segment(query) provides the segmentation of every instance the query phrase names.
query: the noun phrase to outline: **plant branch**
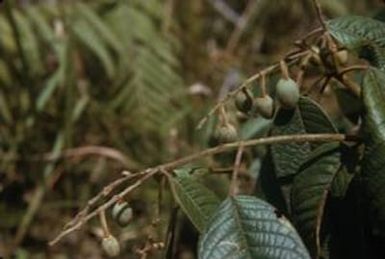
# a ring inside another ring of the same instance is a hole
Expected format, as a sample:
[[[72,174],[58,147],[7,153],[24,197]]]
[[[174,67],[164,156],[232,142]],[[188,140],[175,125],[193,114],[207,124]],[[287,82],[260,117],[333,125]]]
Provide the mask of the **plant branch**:
[[[76,217],[66,226],[70,226],[64,230],[54,239],[49,243],[50,247],[54,245],[67,235],[81,228],[81,226],[99,214],[100,212],[109,208],[120,199],[135,189],[142,185],[145,181],[149,179],[159,172],[169,171],[193,161],[208,156],[239,148],[240,146],[247,147],[259,145],[280,144],[286,143],[321,142],[341,142],[351,140],[343,134],[302,134],[298,135],[287,135],[275,136],[244,141],[239,141],[222,145],[207,149],[197,153],[166,163],[145,170],[133,175],[140,175],[140,178],[133,184],[129,186],[106,202],[87,215],[84,215],[80,217]],[[95,199],[94,197],[91,201]]]
[[[77,222],[77,223],[61,232],[56,238],[49,242],[49,245],[52,246],[59,242],[62,238],[75,231],[79,229],[87,222],[91,219],[98,215],[99,215],[100,212],[105,210],[112,206],[115,203],[124,196],[131,192],[140,186],[147,180],[156,174],[159,171],[150,169],[146,171],[147,173],[142,176],[138,181],[131,185],[126,188],[118,194],[113,196],[112,198],[105,203],[101,205],[96,209]]]
[[[253,75],[247,79],[238,87],[234,90],[228,93],[221,101],[217,102],[214,106],[199,122],[196,128],[201,129],[209,117],[210,117],[221,107],[230,100],[239,92],[246,88],[250,87],[251,83],[255,81],[260,78],[261,74],[266,74],[264,75],[271,73],[276,70],[280,68],[280,62],[278,62],[264,69]],[[306,56],[310,51],[308,50],[304,50],[306,51],[295,52],[287,55],[284,59],[287,63],[287,65],[292,65],[296,63],[301,57]]]
[[[323,15],[321,6],[319,2],[319,0],[313,0],[313,3],[315,7],[317,16],[320,23],[324,31],[327,31],[327,28],[325,20]]]
[[[244,147],[244,146],[241,142],[241,144],[238,148],[234,165],[234,169],[233,171],[231,183],[229,191],[229,195],[232,196],[236,195],[237,193],[237,184],[238,174],[240,170],[240,166],[241,164]]]

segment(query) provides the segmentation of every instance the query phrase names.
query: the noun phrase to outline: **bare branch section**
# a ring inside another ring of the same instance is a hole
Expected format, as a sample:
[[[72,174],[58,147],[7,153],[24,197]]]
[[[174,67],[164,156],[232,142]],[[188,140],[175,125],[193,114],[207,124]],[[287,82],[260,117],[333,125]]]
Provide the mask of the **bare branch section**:
[[[153,168],[149,168],[136,174],[126,175],[107,186],[103,191],[89,201],[85,209],[84,209],[70,222],[66,226],[62,232],[54,239],[49,243],[50,247],[54,245],[67,235],[81,228],[83,225],[103,211],[110,207],[120,199],[140,186],[146,181],[151,178],[156,174],[163,171],[169,171],[196,160],[212,155],[235,149],[242,147],[241,150],[246,147],[261,145],[308,142],[340,142],[348,140],[344,134],[302,134],[300,135],[286,135],[269,137],[236,142],[225,144],[204,150],[200,152],[181,158],[177,160],[160,165]],[[88,213],[89,208],[102,198],[113,192],[115,188],[125,181],[133,177],[138,177],[138,179],[119,193],[113,196],[106,202],[95,209],[92,212]]]
[[[323,15],[321,6],[319,2],[319,0],[313,0],[313,3],[315,7],[317,16],[320,23],[324,31],[328,30],[327,29],[326,22]]]

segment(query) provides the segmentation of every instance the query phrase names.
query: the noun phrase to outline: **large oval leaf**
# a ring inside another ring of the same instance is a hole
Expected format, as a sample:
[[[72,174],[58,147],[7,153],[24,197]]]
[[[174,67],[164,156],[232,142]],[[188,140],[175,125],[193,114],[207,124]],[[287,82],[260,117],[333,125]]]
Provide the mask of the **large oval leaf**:
[[[280,109],[274,120],[274,124],[270,134],[273,136],[312,133],[334,133],[336,130],[332,123],[320,106],[310,99],[305,97],[301,97],[298,106],[295,110],[290,110]],[[277,144],[271,145],[271,152],[277,177],[284,177],[293,175],[297,173],[300,166],[306,159],[307,155],[311,152],[311,144],[304,142],[306,143],[299,143]]]
[[[202,233],[205,228],[207,223],[210,218],[214,213],[218,207],[220,203],[219,199],[213,192],[197,181],[189,174],[188,174],[186,170],[191,171],[188,169],[182,170],[176,173],[176,177],[170,179],[171,187],[175,198],[178,203],[183,211],[188,217],[196,228]]]
[[[373,65],[381,68],[385,68],[385,23],[370,18],[357,16],[349,16],[345,17],[337,18],[328,22],[328,28],[333,37],[347,48],[357,52],[360,56],[365,58],[370,61]]]
[[[283,216],[277,215],[275,208],[263,201],[254,197],[248,196],[228,197],[221,205],[210,221],[208,227],[202,236],[200,241],[198,250],[200,259],[245,258],[266,258],[264,259],[289,258],[298,259],[310,257],[306,249],[296,231],[289,222]]]
[[[329,143],[321,146],[313,151],[306,162],[302,165],[297,176],[295,177],[292,188],[291,198],[292,214],[294,222],[308,247],[314,256],[318,257],[320,250],[320,230],[327,196],[334,178],[341,166],[339,144],[333,143]]]
[[[365,108],[365,113],[363,117],[363,123],[365,150],[362,165],[363,176],[365,180],[367,199],[369,203],[371,220],[370,221],[377,232],[385,233],[385,74],[378,69],[372,68],[367,73],[364,78],[363,89],[363,97]]]

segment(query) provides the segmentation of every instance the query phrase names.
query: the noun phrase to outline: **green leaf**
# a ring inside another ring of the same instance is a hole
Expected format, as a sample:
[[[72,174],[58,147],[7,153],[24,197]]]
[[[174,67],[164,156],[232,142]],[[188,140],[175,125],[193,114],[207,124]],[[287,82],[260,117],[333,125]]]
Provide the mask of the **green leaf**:
[[[176,173],[176,177],[170,179],[171,189],[172,187],[173,194],[177,202],[180,206],[183,211],[188,217],[197,229],[201,232],[203,232],[206,226],[208,221],[213,214],[216,210],[220,203],[219,199],[213,192],[193,178],[188,172],[191,169],[185,169]]]
[[[301,97],[298,104],[301,115],[305,129],[306,133],[313,134],[332,133],[336,133],[337,131],[336,127],[335,127],[326,113],[321,107],[320,105],[311,99],[306,97]]]
[[[292,214],[294,222],[308,247],[314,256],[318,258],[320,251],[320,231],[326,200],[334,178],[341,166],[339,144],[333,143],[329,143],[321,146],[312,152],[305,163],[301,167],[298,174],[295,178],[292,187],[291,198]]]
[[[110,52],[105,43],[101,38],[101,36],[94,30],[83,20],[79,20],[72,23],[71,24],[73,32],[77,39],[81,43],[97,57],[100,61],[108,77],[112,78],[115,72],[115,67],[113,58]]]
[[[328,28],[332,36],[343,45],[347,48],[358,53],[359,56],[367,59],[373,65],[383,69],[385,65],[385,23],[370,18],[357,16],[347,16],[334,19],[328,22]]]
[[[109,45],[118,53],[122,54],[123,52],[123,47],[119,39],[115,34],[115,33],[111,31],[106,22],[105,23],[102,19],[89,5],[79,2],[80,3],[76,3],[76,10],[79,12],[80,16],[84,18],[108,45]]]
[[[274,120],[274,124],[271,133],[272,136],[287,135],[293,135],[311,133],[334,133],[336,130],[329,118],[319,105],[310,99],[305,97],[301,97],[298,106],[295,110],[290,110],[280,109]],[[303,143],[276,144],[271,145],[272,156],[275,167],[275,171],[278,177],[284,177],[294,175],[298,172],[299,166],[304,162],[312,147],[308,142]]]
[[[363,117],[363,125],[365,149],[362,164],[362,174],[364,178],[365,188],[369,205],[370,220],[375,230],[385,236],[385,192],[384,188],[385,184],[385,101],[385,74],[377,69],[373,68],[368,71],[364,78],[363,87],[363,99],[365,107],[365,113]]]
[[[311,258],[296,231],[287,219],[277,213],[276,209],[267,203],[254,197],[248,196],[237,196],[235,197],[229,197],[224,201],[211,219],[206,230],[202,235],[199,243],[198,252],[199,259],[246,258],[263,258],[267,259],[284,258],[294,258],[292,259]]]

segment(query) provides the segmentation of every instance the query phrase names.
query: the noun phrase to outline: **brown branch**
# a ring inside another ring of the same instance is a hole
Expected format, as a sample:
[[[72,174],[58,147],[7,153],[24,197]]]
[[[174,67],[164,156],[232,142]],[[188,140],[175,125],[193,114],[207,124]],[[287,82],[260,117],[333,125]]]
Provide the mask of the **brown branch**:
[[[320,23],[324,31],[327,31],[327,28],[325,20],[323,15],[321,6],[319,2],[319,0],[313,0],[313,3],[315,7],[317,16]]]
[[[238,174],[240,170],[240,166],[241,164],[244,147],[242,142],[238,148],[234,165],[234,169],[233,171],[231,183],[229,191],[229,195],[232,196],[236,195],[237,191],[237,184]]]
[[[73,220],[74,224],[67,224],[69,227],[63,231],[54,239],[49,243],[50,247],[54,245],[67,235],[81,228],[81,226],[97,215],[103,210],[106,210],[123,197],[135,189],[142,185],[145,181],[149,179],[159,172],[171,170],[188,163],[207,156],[217,154],[226,151],[235,149],[242,145],[244,147],[263,145],[288,143],[319,142],[340,142],[348,140],[344,134],[301,134],[299,135],[286,135],[269,137],[236,142],[225,144],[204,150],[198,153],[193,154],[155,167],[147,169],[134,175],[140,175],[141,177],[133,184],[129,186],[118,194],[113,196],[110,200],[103,204],[87,215],[80,217],[80,219]]]
[[[236,47],[241,38],[241,37],[245,30],[247,26],[247,25],[255,12],[256,12],[256,8],[259,3],[259,0],[250,0],[244,12],[238,21],[228,41],[226,48],[226,53],[232,53]]]
[[[84,147],[79,147],[63,150],[60,154],[56,154],[52,152],[45,153],[41,154],[33,155],[29,157],[21,157],[17,155],[15,156],[8,157],[4,159],[0,158],[0,160],[15,160],[36,161],[55,161],[61,158],[66,158],[86,156],[93,155],[106,157],[116,161],[120,163],[127,168],[134,169],[138,167],[137,163],[125,155],[120,151],[116,149],[108,147],[102,146],[82,146]],[[6,156],[6,153],[0,153],[1,156]]]
[[[126,195],[137,188],[142,185],[143,181],[144,182],[153,176],[159,171],[155,170],[150,170],[152,169],[148,170],[146,174],[141,177],[138,181],[131,185],[126,188],[118,194],[114,196],[108,201],[100,206],[92,212],[87,215],[80,221],[79,221],[74,225],[66,229],[59,234],[56,238],[49,242],[49,245],[52,246],[56,244],[58,242],[64,237],[73,232],[79,229],[87,222],[91,219],[98,215],[100,212],[105,210],[112,206],[115,203],[122,197]]]
[[[359,70],[367,70],[369,67],[366,65],[353,65],[351,66],[350,66],[340,70],[339,73],[339,75],[342,75],[349,72]]]

